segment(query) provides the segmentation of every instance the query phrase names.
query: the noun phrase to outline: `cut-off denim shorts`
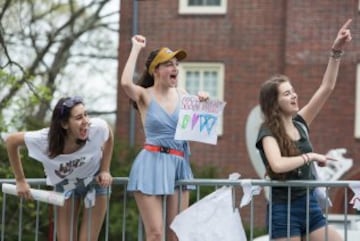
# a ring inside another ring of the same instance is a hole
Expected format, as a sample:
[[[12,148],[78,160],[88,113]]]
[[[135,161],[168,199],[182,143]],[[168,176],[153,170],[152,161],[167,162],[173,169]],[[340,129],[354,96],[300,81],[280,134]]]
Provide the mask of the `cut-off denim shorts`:
[[[65,196],[68,197],[74,196],[74,198],[81,198],[85,196],[86,196],[87,192],[93,188],[95,189],[96,196],[109,195],[111,194],[111,186],[107,187],[101,187],[94,179],[91,183],[86,186],[82,185],[77,186],[76,188],[70,191],[66,192],[64,190],[64,186],[63,188],[64,182],[58,183],[60,184],[55,185],[54,190],[54,191],[62,193],[65,193]]]
[[[289,237],[300,236],[305,236],[307,231],[307,224],[306,205],[307,199],[306,195],[296,199],[291,202],[290,214],[290,218]],[[273,239],[284,238],[288,237],[288,203],[272,203],[272,209],[271,238]],[[326,220],[313,191],[309,195],[309,226],[308,231],[310,233],[326,225]],[[268,215],[269,213],[269,205],[268,207]],[[267,219],[269,221],[269,214]]]

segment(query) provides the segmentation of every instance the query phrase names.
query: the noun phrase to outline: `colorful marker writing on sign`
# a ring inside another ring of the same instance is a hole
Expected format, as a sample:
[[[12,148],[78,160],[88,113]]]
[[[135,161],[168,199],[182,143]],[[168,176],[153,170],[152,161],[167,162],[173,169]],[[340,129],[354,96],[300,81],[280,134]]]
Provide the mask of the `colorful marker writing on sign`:
[[[179,120],[175,136],[175,139],[180,140],[190,140],[208,143],[211,144],[216,144],[217,140],[218,120],[223,110],[226,103],[222,101],[216,100],[200,101],[197,96],[190,95],[182,96],[180,109]]]

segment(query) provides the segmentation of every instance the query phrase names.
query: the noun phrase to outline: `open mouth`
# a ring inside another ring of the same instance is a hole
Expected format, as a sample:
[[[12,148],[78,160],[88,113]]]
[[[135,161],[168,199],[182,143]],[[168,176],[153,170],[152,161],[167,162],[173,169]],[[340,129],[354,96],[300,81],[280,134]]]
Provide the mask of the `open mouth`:
[[[80,138],[82,139],[86,139],[88,135],[88,128],[83,128],[81,129],[80,130]]]
[[[177,78],[177,74],[171,74],[170,77],[171,79],[176,80]]]
[[[172,74],[168,77],[170,77],[170,83],[172,86],[176,86],[177,84],[177,74]]]

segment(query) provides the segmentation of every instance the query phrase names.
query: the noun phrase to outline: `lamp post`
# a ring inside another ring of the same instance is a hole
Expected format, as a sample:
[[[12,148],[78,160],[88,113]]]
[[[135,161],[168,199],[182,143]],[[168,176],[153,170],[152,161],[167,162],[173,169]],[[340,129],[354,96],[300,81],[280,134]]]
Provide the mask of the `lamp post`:
[[[130,106],[129,122],[130,120],[129,133],[129,143],[130,147],[134,147],[135,143],[135,131],[136,127],[135,116],[135,109],[131,107]],[[133,12],[132,31],[132,36],[133,36],[138,33],[138,0],[133,0]],[[137,75],[137,74],[134,74],[134,77],[133,82]]]

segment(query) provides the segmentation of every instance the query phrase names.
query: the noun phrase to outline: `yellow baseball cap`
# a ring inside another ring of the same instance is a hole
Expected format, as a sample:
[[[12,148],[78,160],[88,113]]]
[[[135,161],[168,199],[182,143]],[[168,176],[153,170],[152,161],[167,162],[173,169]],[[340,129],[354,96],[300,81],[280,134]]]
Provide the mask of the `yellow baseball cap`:
[[[175,51],[173,51],[166,47],[164,47],[160,49],[158,53],[153,60],[150,65],[148,71],[149,74],[152,75],[157,65],[158,66],[160,64],[170,60],[171,59],[175,57],[177,60],[181,60],[185,58],[186,58],[187,54],[184,50],[180,49]]]

